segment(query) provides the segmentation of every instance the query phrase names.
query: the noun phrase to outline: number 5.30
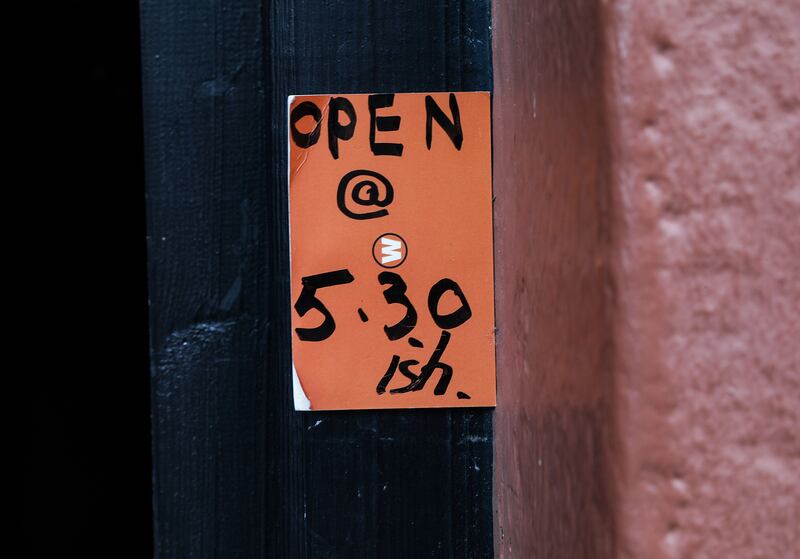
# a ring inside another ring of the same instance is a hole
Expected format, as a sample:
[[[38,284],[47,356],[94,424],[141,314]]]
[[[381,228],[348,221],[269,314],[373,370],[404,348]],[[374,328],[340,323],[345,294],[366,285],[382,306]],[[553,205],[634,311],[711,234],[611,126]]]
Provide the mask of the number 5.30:
[[[310,310],[315,309],[323,315],[324,319],[320,325],[314,328],[295,328],[300,341],[323,341],[332,335],[336,327],[334,317],[316,295],[318,289],[351,283],[355,277],[346,269],[302,277],[302,290],[294,306],[299,316],[304,317]],[[436,325],[443,329],[454,329],[470,319],[472,312],[465,296],[459,285],[453,279],[443,278],[432,286],[428,295],[428,309]],[[398,340],[410,333],[417,325],[417,311],[406,295],[407,286],[402,277],[396,273],[384,271],[377,276],[381,285],[389,286],[382,292],[387,303],[403,305],[406,310],[405,316],[396,324],[383,326],[389,340]],[[460,300],[460,308],[446,314],[440,314],[438,308],[440,300],[449,290]]]

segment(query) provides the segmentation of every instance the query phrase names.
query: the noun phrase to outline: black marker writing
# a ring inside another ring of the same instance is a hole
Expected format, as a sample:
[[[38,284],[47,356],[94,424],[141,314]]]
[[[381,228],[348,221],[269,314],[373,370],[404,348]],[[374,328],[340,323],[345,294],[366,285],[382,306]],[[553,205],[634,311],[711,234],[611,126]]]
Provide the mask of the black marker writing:
[[[377,156],[402,156],[405,147],[402,143],[378,141],[378,134],[395,132],[399,130],[401,125],[401,116],[386,114],[394,104],[395,94],[371,94],[367,100],[369,115],[369,143],[371,152]],[[425,139],[428,150],[432,147],[433,125],[434,120],[449,138],[456,150],[461,151],[464,138],[457,96],[453,93],[448,94],[449,117],[430,94],[425,96]],[[329,150],[333,159],[339,159],[339,142],[351,140],[356,130],[357,116],[355,106],[346,96],[330,97],[327,113],[327,134]],[[305,101],[292,108],[290,116],[290,128],[292,140],[298,147],[306,149],[315,145],[319,141],[323,112],[314,102]],[[300,121],[310,116],[315,123],[309,132],[302,132],[297,128]]]
[[[394,100],[394,94],[369,95],[368,102],[370,117],[370,133],[369,137],[370,145],[373,154],[378,155],[401,156],[403,152],[403,145],[398,143],[380,143],[376,142],[376,130],[383,132],[397,131],[400,126],[401,118],[398,116],[377,116],[377,110],[383,108],[392,107]]]
[[[460,117],[460,113],[456,97],[453,93],[449,93],[449,105],[452,116],[452,120],[448,119],[442,110],[430,95],[425,96],[426,118],[426,144],[428,149],[431,150],[432,136],[432,121],[435,120],[449,137],[458,151],[460,151],[463,141],[463,135]]]
[[[313,103],[309,101],[305,101],[292,110],[290,120],[290,125],[292,138],[295,144],[302,148],[307,148],[313,146],[319,139],[322,114],[319,108]],[[310,133],[302,133],[297,128],[297,123],[306,116],[311,116],[316,123]]]
[[[328,122],[328,139],[329,149],[334,159],[338,159],[339,155],[338,144],[338,140],[349,140],[353,136],[356,124],[356,112],[351,102],[346,97],[333,97],[330,102],[330,110]],[[339,112],[345,113],[349,120],[348,124],[342,125],[339,121]]]
[[[464,323],[472,316],[472,312],[464,294],[459,285],[454,281],[448,278],[444,278],[432,286],[429,293],[428,300],[428,305],[429,311],[434,321],[440,328],[447,329],[452,329],[457,327]],[[461,305],[458,309],[448,314],[444,315],[439,314],[438,307],[441,298],[447,291],[451,291],[459,298]]]
[[[348,189],[350,193],[350,202],[363,207],[375,206],[383,208],[391,204],[394,198],[394,190],[390,181],[379,173],[373,171],[360,169],[349,172],[341,179],[337,191],[337,205],[341,212],[348,217],[358,220],[372,219],[388,215],[388,210],[383,209],[370,212],[358,213],[348,207]]]
[[[336,325],[332,315],[320,300],[316,298],[316,290],[322,288],[349,283],[355,280],[348,270],[343,269],[335,271],[303,277],[302,282],[303,287],[294,307],[301,318],[311,309],[315,309],[323,315],[324,321],[318,326],[314,328],[295,328],[299,340],[319,342],[329,338],[334,332]]]
[[[416,326],[417,320],[417,312],[406,295],[407,286],[400,275],[392,272],[381,272],[378,277],[381,284],[390,286],[384,292],[384,297],[388,304],[398,304],[403,305],[406,309],[406,314],[399,322],[391,326],[384,326],[384,330],[389,340],[396,340],[401,338],[408,334]]]
[[[435,371],[440,369],[441,375],[434,389],[434,395],[440,396],[445,394],[453,375],[453,367],[441,361],[442,356],[449,342],[451,335],[448,331],[442,331],[439,341],[429,360],[420,370],[418,375],[411,370],[412,366],[419,364],[418,360],[408,360],[400,361],[400,356],[394,355],[388,368],[376,387],[377,394],[383,394],[398,368],[403,375],[411,381],[405,386],[391,389],[389,393],[396,394],[422,390]]]

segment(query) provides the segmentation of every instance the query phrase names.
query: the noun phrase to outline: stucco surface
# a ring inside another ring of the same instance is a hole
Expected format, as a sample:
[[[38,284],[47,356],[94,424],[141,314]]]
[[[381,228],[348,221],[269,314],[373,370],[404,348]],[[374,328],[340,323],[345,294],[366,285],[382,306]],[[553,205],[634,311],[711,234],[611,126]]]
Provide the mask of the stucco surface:
[[[619,556],[628,558],[800,558],[800,207],[800,1],[723,0],[691,1],[620,0],[607,4],[608,96],[613,148],[612,235],[615,286],[614,315],[616,410]]]
[[[673,558],[800,558],[800,161],[800,0],[690,0],[520,1],[494,3],[494,161],[498,347],[498,405],[495,418],[495,536],[497,557],[668,559]]]

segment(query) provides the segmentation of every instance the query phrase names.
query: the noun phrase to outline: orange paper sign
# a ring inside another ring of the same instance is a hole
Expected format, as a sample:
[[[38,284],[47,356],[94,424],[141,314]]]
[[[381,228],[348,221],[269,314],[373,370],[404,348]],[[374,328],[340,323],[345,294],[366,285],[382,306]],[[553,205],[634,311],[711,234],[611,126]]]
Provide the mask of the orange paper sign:
[[[495,406],[495,370],[490,104],[487,92],[458,93],[294,96],[289,98],[289,176],[294,407],[299,410]]]

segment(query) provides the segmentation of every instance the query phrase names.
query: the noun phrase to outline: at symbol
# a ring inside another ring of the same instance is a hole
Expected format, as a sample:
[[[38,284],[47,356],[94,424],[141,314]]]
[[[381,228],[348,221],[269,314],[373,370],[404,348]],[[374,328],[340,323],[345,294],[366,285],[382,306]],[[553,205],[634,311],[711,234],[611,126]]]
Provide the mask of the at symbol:
[[[367,170],[355,170],[344,175],[339,184],[337,192],[337,204],[341,212],[348,217],[359,220],[371,219],[386,216],[389,212],[385,209],[361,213],[354,211],[358,207],[348,208],[347,190],[350,190],[350,200],[357,206],[373,206],[384,208],[392,203],[394,195],[393,188],[389,180],[378,172]]]

